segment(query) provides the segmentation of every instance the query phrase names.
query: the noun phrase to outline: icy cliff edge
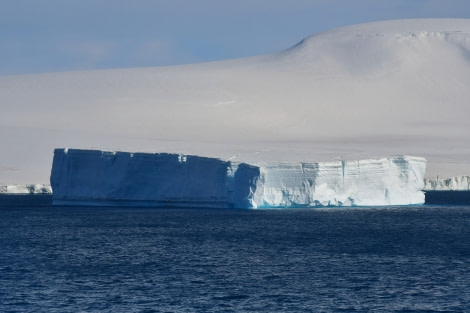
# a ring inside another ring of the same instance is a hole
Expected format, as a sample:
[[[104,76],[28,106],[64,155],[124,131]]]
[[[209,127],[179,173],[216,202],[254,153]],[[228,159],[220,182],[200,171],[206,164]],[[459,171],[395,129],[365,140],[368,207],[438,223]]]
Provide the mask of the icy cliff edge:
[[[419,157],[399,156],[377,159],[353,161],[341,161],[318,163],[294,163],[280,162],[265,164],[255,164],[237,163],[208,157],[162,153],[145,153],[111,152],[95,150],[55,149],[51,177],[54,204],[81,205],[127,205],[235,208],[285,208],[327,206],[375,206],[424,204],[423,181],[426,164],[425,159]]]

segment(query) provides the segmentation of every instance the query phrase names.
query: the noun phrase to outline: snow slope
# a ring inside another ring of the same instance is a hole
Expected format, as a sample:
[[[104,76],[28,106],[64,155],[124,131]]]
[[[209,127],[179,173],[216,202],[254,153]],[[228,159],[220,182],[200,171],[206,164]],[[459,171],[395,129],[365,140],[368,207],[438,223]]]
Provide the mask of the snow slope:
[[[263,56],[209,63],[179,66],[56,73],[0,77],[0,147],[0,184],[47,183],[50,171],[54,147],[94,148],[110,150],[165,152],[202,155],[240,161],[292,161],[311,162],[328,161],[338,158],[348,160],[400,154],[423,156],[428,160],[427,175],[445,177],[470,175],[470,104],[470,20],[434,19],[377,22],[341,28],[313,35],[287,50]]]
[[[404,156],[400,156],[370,160],[325,162],[318,163],[276,162],[264,164],[250,164],[226,161],[215,158],[177,154],[157,153],[110,152],[96,150],[55,149],[51,177],[51,185],[53,189],[53,203],[59,205],[115,205],[212,207],[221,208],[282,208],[328,206],[351,206],[404,205],[424,203],[423,182],[426,162],[423,158]]]

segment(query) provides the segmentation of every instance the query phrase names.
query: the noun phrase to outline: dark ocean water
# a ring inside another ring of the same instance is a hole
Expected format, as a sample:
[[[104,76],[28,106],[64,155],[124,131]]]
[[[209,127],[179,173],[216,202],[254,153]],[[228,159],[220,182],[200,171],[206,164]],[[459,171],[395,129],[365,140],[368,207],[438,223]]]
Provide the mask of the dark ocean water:
[[[252,210],[52,207],[45,205],[36,207],[32,202],[10,207],[3,201],[0,214],[0,312],[470,312],[470,206],[431,206],[364,209]]]

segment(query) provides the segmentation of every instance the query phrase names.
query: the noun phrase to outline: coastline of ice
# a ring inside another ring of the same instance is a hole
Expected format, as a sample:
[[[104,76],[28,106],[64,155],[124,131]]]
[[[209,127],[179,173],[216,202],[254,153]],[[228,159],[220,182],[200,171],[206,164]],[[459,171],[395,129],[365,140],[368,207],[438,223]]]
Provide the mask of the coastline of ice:
[[[239,163],[206,157],[163,153],[146,153],[112,152],[96,150],[55,149],[51,177],[54,204],[79,205],[133,205],[156,206],[177,206],[231,208],[284,208],[330,206],[376,206],[424,204],[423,184],[426,162],[425,158],[406,156],[396,156],[378,159],[313,163],[289,162],[279,162],[251,164]]]

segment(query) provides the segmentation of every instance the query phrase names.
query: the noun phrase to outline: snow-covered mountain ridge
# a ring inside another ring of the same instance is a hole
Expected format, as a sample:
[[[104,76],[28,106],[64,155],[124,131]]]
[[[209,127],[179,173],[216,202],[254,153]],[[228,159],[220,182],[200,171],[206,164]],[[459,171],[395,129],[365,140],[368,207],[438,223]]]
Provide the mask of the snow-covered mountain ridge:
[[[470,20],[438,19],[388,21],[351,26],[316,34],[281,52],[250,58],[181,66],[73,72],[0,77],[0,101],[2,108],[0,123],[2,153],[0,157],[0,184],[23,184],[33,181],[48,182],[53,150],[60,145],[78,148],[152,152],[161,151],[217,157],[245,162],[272,161],[304,161],[321,162],[336,159],[353,160],[400,154],[422,156],[428,160],[427,177],[451,177],[470,174],[470,124],[467,120],[470,115]]]

